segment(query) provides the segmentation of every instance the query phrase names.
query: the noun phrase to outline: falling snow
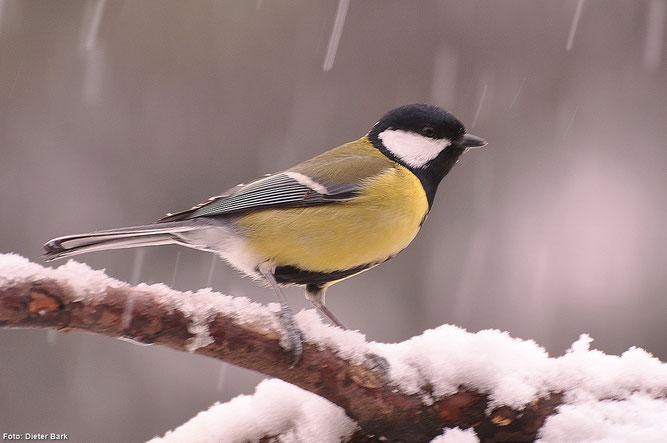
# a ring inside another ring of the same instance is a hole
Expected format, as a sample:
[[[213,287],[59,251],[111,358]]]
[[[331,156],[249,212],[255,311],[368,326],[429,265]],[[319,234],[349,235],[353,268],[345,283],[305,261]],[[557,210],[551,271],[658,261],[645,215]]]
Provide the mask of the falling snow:
[[[145,248],[138,248],[135,252],[135,257],[133,265],[132,275],[130,281],[132,285],[137,285],[140,281],[142,271],[145,257]],[[131,323],[135,299],[131,294],[126,301],[125,309],[123,315],[123,324],[125,328],[129,327]]]
[[[644,65],[650,69],[657,69],[660,65],[662,57],[662,47],[664,43],[664,30],[665,16],[667,9],[667,3],[663,0],[651,0],[648,11],[646,37],[644,49]]]
[[[83,89],[82,94],[85,102],[90,105],[97,103],[100,98],[100,93],[102,85],[103,69],[103,50],[98,43],[99,30],[102,22],[106,3],[106,0],[97,0],[92,9],[88,8],[82,26],[81,39],[81,46],[84,51],[84,70]]]
[[[512,108],[514,105],[526,81],[526,78],[528,77],[524,77],[518,89],[511,102],[509,106],[509,108]]]
[[[12,209],[4,220],[5,246],[36,258],[41,241],[72,226],[104,227],[113,221],[110,211],[150,218],[226,183],[229,168],[242,179],[271,164],[301,158],[357,133],[371,113],[391,104],[428,100],[469,116],[463,122],[494,145],[484,156],[465,158],[470,174],[462,167],[443,188],[426,227],[433,230],[406,253],[423,259],[396,262],[396,273],[380,269],[330,294],[330,302],[362,330],[390,339],[445,321],[485,325],[502,325],[560,351],[573,334],[592,329],[607,346],[625,346],[638,342],[665,358],[659,302],[651,288],[664,287],[662,238],[663,138],[665,21],[667,4],[664,0],[618,3],[573,1],[524,4],[519,15],[497,3],[480,8],[473,2],[378,8],[367,2],[355,3],[348,19],[349,0],[317,5],[308,2],[290,7],[263,1],[205,7],[88,0],[66,8],[52,8],[49,2],[0,1],[0,96],[2,100],[3,205]],[[573,399],[543,427],[543,441],[584,440],[653,441],[666,408],[651,395],[638,393],[616,401]],[[101,407],[90,385],[106,398],[105,406],[122,406],[127,400],[108,374],[81,375],[92,355],[82,355],[73,371],[63,364],[71,352],[38,352],[48,345],[79,348],[66,334],[48,331],[34,335],[32,368],[66,369],[61,380],[76,401],[72,407],[56,409],[59,394],[43,404],[57,420]],[[221,266],[202,258],[201,267],[185,268],[179,251],[173,261],[147,261],[142,275],[161,275],[165,282],[185,288],[221,283],[232,293],[253,292],[234,279],[221,279]],[[339,349],[340,354],[354,360],[372,346],[363,334],[320,327],[316,313],[306,310],[296,316],[312,344]],[[71,261],[48,274],[76,282],[87,297],[116,281]],[[19,405],[30,377],[24,359],[7,359],[5,365],[17,377],[2,393],[7,405]],[[128,387],[168,393],[174,380],[141,376],[155,361],[132,364],[138,376],[128,380]],[[140,423],[157,417],[154,429],[164,429],[171,405],[166,400],[150,413],[139,401],[128,410]],[[85,258],[131,277],[133,255],[120,252]],[[220,365],[217,390],[252,393],[249,382]],[[405,316],[405,289],[382,275],[418,283],[419,294]],[[382,315],[353,316],[362,294],[369,305],[382,304]],[[30,427],[30,414],[13,407],[2,410],[5,419]],[[448,430],[436,441],[477,441],[470,430]],[[193,349],[211,340],[200,316],[191,345]],[[133,167],[147,159],[165,177],[148,177]],[[9,280],[16,265],[0,258],[0,284]],[[119,362],[127,346],[99,351]],[[140,440],[137,427],[126,427],[122,441]],[[194,296],[206,304],[224,296],[208,291]],[[342,67],[348,44],[360,62]],[[273,322],[273,310],[262,307],[255,313]],[[178,301],[184,294],[166,289],[165,298]],[[145,196],[126,196],[125,189],[145,190]],[[96,433],[119,428],[108,420]],[[422,368],[399,358],[396,367]],[[560,327],[561,313],[568,312],[568,328]],[[12,351],[12,333],[6,333],[7,352]],[[216,390],[216,365],[208,388]],[[591,356],[596,352],[587,349],[569,354]],[[399,317],[390,329],[377,326]],[[21,263],[18,279],[31,267]],[[141,282],[141,270],[127,281]],[[192,389],[193,404],[203,397]],[[285,114],[294,122],[285,130]],[[93,432],[86,425],[73,432]],[[148,208],[150,200],[165,208]]]
[[[212,283],[215,267],[216,261],[219,259],[216,255],[212,254],[211,261],[209,268],[208,276],[207,278],[206,287],[210,288],[212,287]]]
[[[86,50],[92,50],[96,46],[98,34],[104,11],[106,0],[98,0],[95,5],[95,8],[89,23],[85,27],[87,31],[85,35],[84,46]]]
[[[5,0],[0,0],[0,33],[2,30],[3,12]]]
[[[573,123],[574,123],[578,110],[578,106],[577,106],[572,113],[572,114],[565,129],[563,134],[563,138],[565,138],[569,133]]]
[[[584,0],[578,0],[575,12],[570,29],[566,45],[566,50],[569,51],[572,49],[573,44],[576,32],[578,27],[581,14],[583,8]]]
[[[181,251],[177,251],[176,256],[174,267],[171,280],[170,281],[170,287],[174,287],[175,286],[176,278],[179,267],[180,261]]]
[[[326,72],[332,69],[337,52],[349,4],[349,0],[339,0],[339,2],[335,19],[323,64],[323,70]]]
[[[480,100],[477,107],[471,126],[473,128],[475,127],[483,106],[487,91],[488,87],[488,84],[484,84],[481,95]]]

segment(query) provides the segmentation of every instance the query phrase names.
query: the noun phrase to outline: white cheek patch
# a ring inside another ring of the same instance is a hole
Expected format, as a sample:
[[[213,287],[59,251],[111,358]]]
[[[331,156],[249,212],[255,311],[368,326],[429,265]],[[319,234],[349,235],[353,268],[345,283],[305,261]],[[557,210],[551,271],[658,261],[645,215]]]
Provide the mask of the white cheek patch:
[[[435,158],[446,148],[451,145],[451,141],[445,138],[441,139],[434,139],[422,136],[416,133],[399,130],[388,129],[379,134],[379,138],[388,150],[407,165],[413,167],[422,167],[431,160]]]

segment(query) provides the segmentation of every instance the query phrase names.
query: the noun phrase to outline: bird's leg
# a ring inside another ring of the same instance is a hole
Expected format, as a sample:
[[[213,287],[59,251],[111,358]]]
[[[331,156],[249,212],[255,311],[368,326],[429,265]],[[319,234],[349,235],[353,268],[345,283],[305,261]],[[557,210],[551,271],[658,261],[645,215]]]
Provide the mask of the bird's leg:
[[[317,309],[322,314],[328,318],[333,324],[343,329],[347,329],[325,305],[325,293],[326,289],[314,284],[310,284],[306,286],[305,296]],[[386,380],[389,372],[390,366],[389,362],[383,357],[374,353],[369,352],[365,354],[366,358],[365,366],[372,370],[378,370]]]
[[[291,346],[291,350],[293,354],[293,360],[290,366],[291,369],[300,361],[302,353],[302,344],[301,333],[294,321],[293,314],[287,303],[286,299],[273,274],[273,271],[265,265],[260,265],[258,269],[266,279],[272,288],[281,306],[280,318],[287,332]]]
[[[310,284],[306,286],[305,297],[316,307],[319,312],[325,316],[335,325],[343,329],[347,329],[335,316],[325,305],[325,294],[326,288],[323,288],[317,285]]]

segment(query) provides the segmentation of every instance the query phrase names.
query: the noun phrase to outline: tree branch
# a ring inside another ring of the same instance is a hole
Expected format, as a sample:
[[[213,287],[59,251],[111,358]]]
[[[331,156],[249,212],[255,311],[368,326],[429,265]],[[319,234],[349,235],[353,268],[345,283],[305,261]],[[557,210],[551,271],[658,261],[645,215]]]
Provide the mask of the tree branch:
[[[97,273],[97,279],[78,281],[76,275],[96,272],[70,261],[64,278],[44,276],[44,272],[58,272],[24,261],[31,268],[27,276],[17,277],[18,271],[3,280],[0,265],[0,328],[43,328],[86,331],[113,337],[124,337],[143,343],[162,345],[181,351],[189,351],[228,362],[281,379],[317,394],[340,406],[360,426],[352,441],[375,441],[382,436],[390,440],[427,441],[442,433],[443,427],[473,427],[482,441],[532,441],[548,415],[555,411],[562,398],[561,393],[552,393],[525,407],[523,412],[502,406],[487,412],[489,398],[485,394],[463,387],[456,393],[439,398],[429,404],[424,400],[426,392],[409,395],[390,382],[374,358],[360,359],[341,357],[337,351],[305,335],[302,361],[294,368],[290,369],[292,354],[281,347],[280,339],[283,332],[275,314],[269,307],[207,291],[180,293],[161,285],[131,287]]]

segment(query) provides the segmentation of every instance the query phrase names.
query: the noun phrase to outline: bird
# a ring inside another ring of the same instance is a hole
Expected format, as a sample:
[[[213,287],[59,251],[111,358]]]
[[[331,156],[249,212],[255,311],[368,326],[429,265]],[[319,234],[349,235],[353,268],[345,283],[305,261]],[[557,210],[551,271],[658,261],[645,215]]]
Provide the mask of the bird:
[[[214,253],[242,273],[272,289],[281,306],[280,315],[293,356],[292,367],[301,359],[302,337],[281,288],[292,285],[305,287],[305,296],[319,312],[337,326],[345,327],[325,305],[325,292],[333,284],[368,270],[394,257],[411,243],[424,223],[432,207],[438,186],[460,157],[469,150],[487,145],[484,139],[467,133],[463,124],[451,113],[437,106],[428,104],[412,104],[398,107],[385,113],[363,137],[330,150],[290,168],[235,187],[183,211],[168,214],[152,224],[119,228],[54,238],[44,245],[44,257],[48,261],[94,251],[174,244]]]

